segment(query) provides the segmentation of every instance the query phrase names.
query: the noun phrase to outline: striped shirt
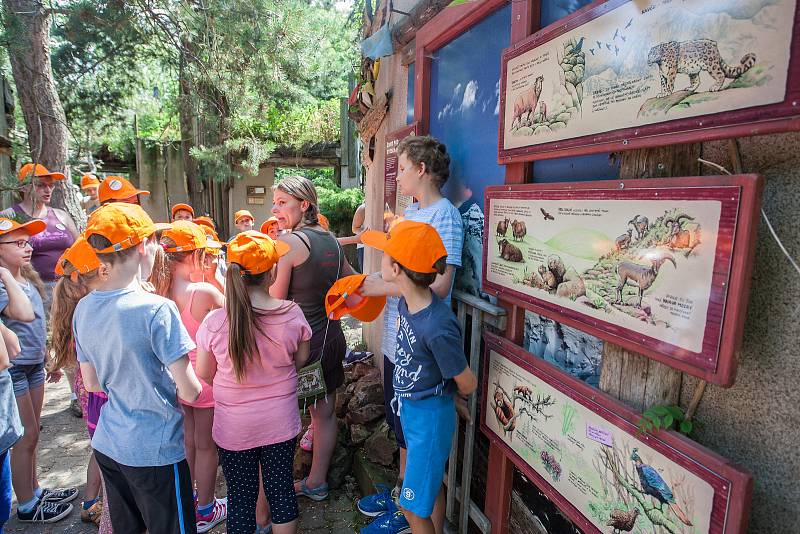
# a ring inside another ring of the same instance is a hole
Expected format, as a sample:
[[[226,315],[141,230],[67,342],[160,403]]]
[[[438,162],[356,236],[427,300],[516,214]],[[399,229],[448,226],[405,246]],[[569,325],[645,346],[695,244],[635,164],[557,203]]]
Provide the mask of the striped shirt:
[[[425,208],[419,208],[418,203],[413,203],[406,208],[403,219],[430,224],[437,230],[443,242],[448,255],[446,263],[460,268],[462,262],[461,258],[464,235],[461,216],[459,212],[448,199],[444,198]],[[399,315],[398,306],[400,297],[388,296],[384,314],[384,325],[381,348],[384,355],[394,364],[399,324]],[[452,288],[452,283],[446,299],[441,299],[449,307]]]

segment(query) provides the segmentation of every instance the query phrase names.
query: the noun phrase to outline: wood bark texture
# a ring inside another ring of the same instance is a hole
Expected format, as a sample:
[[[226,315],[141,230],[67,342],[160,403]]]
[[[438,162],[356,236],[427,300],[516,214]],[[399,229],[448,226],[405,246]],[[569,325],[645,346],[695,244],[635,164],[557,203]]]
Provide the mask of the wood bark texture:
[[[634,352],[628,351],[614,343],[604,342],[603,363],[599,385],[602,390],[623,401],[638,411],[643,411],[654,405],[669,405],[678,403],[682,378],[681,372]],[[697,160],[700,156],[700,144],[685,144],[624,152],[621,156],[620,180],[682,176],[692,176],[700,174],[699,162]]]
[[[208,211],[209,202],[204,192],[203,185],[199,177],[199,171],[197,163],[191,153],[191,148],[196,146],[196,136],[195,113],[193,102],[191,84],[187,77],[185,67],[186,59],[182,56],[180,61],[179,78],[179,117],[181,136],[181,144],[185,178],[190,204],[195,209],[195,213],[199,215]]]
[[[72,217],[79,229],[85,228],[86,216],[80,205],[78,190],[72,184],[67,163],[68,133],[65,115],[56,88],[52,72],[49,43],[50,31],[50,14],[38,0],[4,0],[6,29],[9,35],[8,52],[17,91],[27,129],[31,160],[42,164],[50,170],[63,172],[68,179],[57,183],[52,197],[51,206],[64,209]]]

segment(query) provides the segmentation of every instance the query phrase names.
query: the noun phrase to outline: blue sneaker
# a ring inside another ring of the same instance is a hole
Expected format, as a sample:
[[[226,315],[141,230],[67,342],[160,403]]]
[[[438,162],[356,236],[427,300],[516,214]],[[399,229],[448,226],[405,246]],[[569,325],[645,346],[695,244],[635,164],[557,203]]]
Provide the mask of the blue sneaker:
[[[357,502],[357,509],[363,514],[369,517],[376,517],[388,511],[388,502],[392,501],[392,497],[389,488],[382,484],[377,484],[375,488],[379,491],[374,494],[363,497]]]
[[[395,505],[390,497],[387,503],[388,510],[374,519],[370,524],[360,530],[360,534],[410,534],[412,531],[404,515]]]

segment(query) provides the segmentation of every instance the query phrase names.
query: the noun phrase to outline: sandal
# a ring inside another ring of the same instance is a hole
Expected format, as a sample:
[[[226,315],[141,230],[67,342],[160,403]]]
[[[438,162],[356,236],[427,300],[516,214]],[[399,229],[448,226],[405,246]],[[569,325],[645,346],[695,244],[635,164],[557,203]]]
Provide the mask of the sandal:
[[[328,497],[329,489],[328,484],[324,483],[316,488],[309,488],[307,485],[307,477],[306,477],[299,481],[300,485],[300,490],[296,490],[296,496],[304,496],[316,501],[320,501],[324,500]]]
[[[313,424],[310,424],[301,439],[299,445],[301,449],[307,452],[312,452],[313,448]]]

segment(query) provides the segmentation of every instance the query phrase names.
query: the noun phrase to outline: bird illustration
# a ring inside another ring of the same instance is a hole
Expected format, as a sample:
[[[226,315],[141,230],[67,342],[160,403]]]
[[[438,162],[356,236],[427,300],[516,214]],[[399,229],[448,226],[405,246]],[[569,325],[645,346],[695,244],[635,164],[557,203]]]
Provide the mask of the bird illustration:
[[[570,53],[578,53],[581,51],[584,41],[585,37],[581,37],[577,44],[573,46]]]
[[[612,44],[606,43],[606,48],[610,51],[612,50],[611,45]]]
[[[631,18],[626,25],[624,29],[628,29],[632,24],[633,19]]]
[[[612,39],[612,41],[616,39],[618,37],[619,33],[619,29],[618,27],[615,31],[614,35]]]
[[[618,46],[615,45],[614,50],[615,48],[615,55],[618,55],[619,50],[620,50]]]
[[[659,502],[659,509],[663,511],[663,505],[667,504],[669,509],[676,515],[681,522],[688,526],[692,526],[692,524],[684,512],[676,502],[672,490],[660,475],[656,469],[651,466],[644,464],[642,459],[638,454],[638,448],[633,448],[630,459],[634,462],[641,486],[644,493],[653,497]]]
[[[626,43],[627,39],[624,35],[620,35],[620,37],[624,43],[625,41]]]
[[[603,46],[601,42],[600,41],[596,41],[596,42],[598,49],[602,49],[602,45]]]
[[[589,48],[589,52],[590,51],[592,55],[596,55],[595,54],[594,48]]]
[[[621,532],[629,532],[633,530],[639,511],[637,508],[627,511],[616,509],[612,510],[610,517],[606,525],[613,527],[614,534]]]
[[[549,213],[542,208],[540,208],[540,210],[544,218],[544,220],[554,220],[554,217]]]

